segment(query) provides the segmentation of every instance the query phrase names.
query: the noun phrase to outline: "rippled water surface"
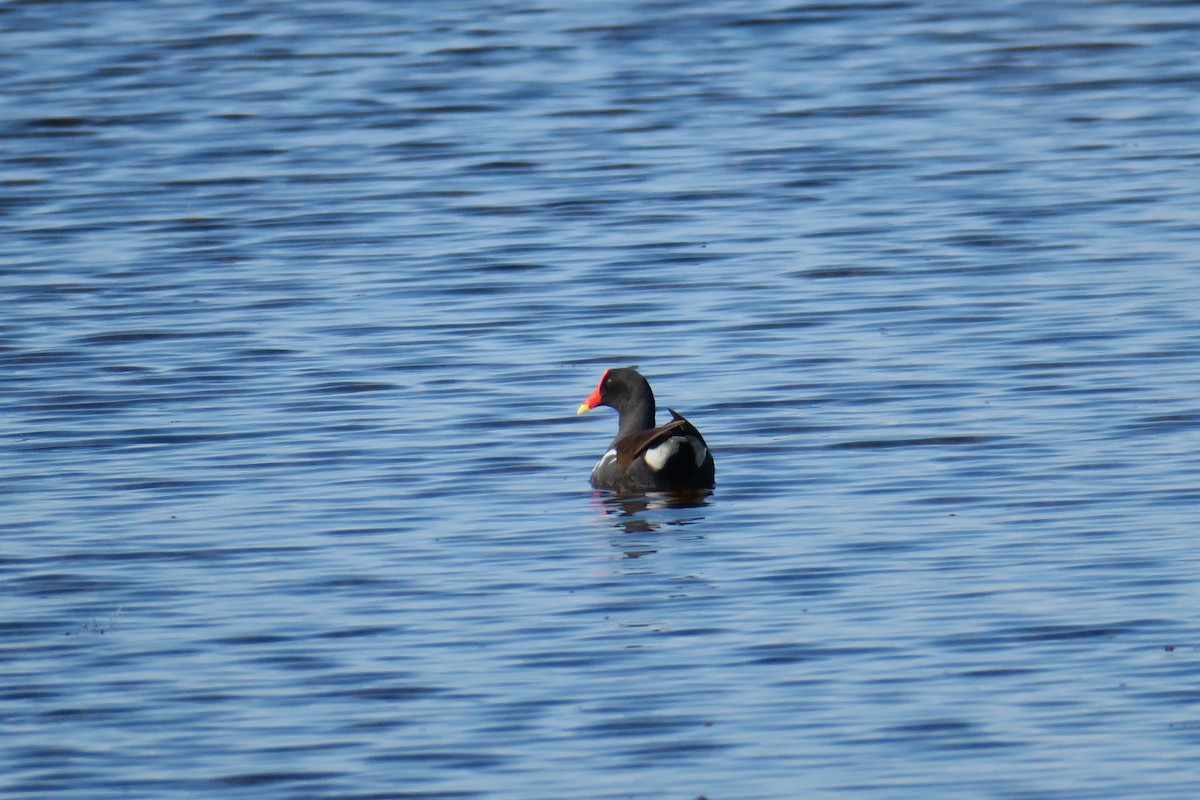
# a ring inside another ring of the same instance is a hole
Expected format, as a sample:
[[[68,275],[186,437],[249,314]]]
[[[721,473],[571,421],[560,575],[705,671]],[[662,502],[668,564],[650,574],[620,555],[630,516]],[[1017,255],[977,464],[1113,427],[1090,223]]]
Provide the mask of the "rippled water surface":
[[[1184,798],[1200,793],[1200,660],[1197,649],[1200,469],[1200,144],[1199,7],[1178,3],[572,3],[162,2],[21,2],[0,6],[0,543],[0,792],[9,797],[482,798]],[[718,490],[701,506],[592,494],[586,476],[616,429],[611,411],[572,415],[607,366],[639,364],[659,396],[702,428],[717,457]]]

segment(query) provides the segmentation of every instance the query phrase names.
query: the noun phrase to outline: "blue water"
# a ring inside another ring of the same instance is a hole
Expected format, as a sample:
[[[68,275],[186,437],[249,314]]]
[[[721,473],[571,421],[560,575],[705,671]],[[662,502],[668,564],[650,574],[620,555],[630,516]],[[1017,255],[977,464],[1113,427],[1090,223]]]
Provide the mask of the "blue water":
[[[1200,73],[1194,54],[1200,7],[1174,3],[418,3],[13,2],[0,9],[0,731],[0,795],[24,798],[646,798],[1062,798],[1182,798],[1200,793],[1200,547],[1200,233]],[[638,364],[660,398],[699,425],[717,457],[718,490],[700,507],[592,493],[587,474],[616,431],[611,411],[573,416],[605,367]]]

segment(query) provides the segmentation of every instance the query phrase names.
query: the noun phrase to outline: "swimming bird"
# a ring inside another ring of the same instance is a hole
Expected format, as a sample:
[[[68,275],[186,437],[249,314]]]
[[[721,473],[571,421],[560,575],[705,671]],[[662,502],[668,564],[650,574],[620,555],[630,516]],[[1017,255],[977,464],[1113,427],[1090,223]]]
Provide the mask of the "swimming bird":
[[[582,414],[598,406],[612,406],[619,414],[617,435],[591,472],[590,481],[594,488],[626,493],[712,489],[715,484],[715,467],[712,455],[698,429],[674,410],[668,408],[673,420],[662,426],[655,427],[655,399],[649,383],[635,368],[610,368],[603,373],[596,388],[578,408],[577,414]]]

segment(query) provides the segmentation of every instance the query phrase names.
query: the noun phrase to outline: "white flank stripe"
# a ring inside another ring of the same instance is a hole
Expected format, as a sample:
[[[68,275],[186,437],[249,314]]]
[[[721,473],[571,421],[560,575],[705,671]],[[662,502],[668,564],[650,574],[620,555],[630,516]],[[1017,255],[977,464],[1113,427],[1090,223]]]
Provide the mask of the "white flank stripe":
[[[594,467],[593,472],[599,470],[608,463],[616,459],[617,455],[616,448],[607,451],[601,458]]]

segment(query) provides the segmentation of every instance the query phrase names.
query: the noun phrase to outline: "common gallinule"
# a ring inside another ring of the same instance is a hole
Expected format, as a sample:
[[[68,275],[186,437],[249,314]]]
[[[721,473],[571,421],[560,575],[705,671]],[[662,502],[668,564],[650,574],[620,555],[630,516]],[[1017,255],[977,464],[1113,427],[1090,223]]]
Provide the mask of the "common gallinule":
[[[700,432],[686,419],[670,408],[672,421],[660,427],[655,427],[655,399],[648,381],[633,368],[612,368],[604,372],[596,389],[579,407],[577,413],[582,414],[600,405],[610,406],[618,411],[619,419],[617,435],[591,473],[591,483],[594,488],[626,493],[656,491],[708,490],[716,484],[714,460]]]

